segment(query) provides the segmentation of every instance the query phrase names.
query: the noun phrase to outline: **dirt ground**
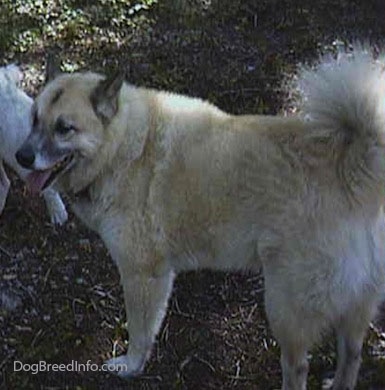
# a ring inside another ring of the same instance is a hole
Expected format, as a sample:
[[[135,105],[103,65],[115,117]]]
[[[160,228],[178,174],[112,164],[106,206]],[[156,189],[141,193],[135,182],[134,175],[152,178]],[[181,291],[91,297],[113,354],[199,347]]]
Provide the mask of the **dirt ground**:
[[[161,389],[207,390],[212,389],[267,390],[280,388],[279,349],[270,331],[264,313],[262,276],[204,272],[184,274],[178,277],[165,320],[144,375],[127,383],[109,374],[98,372],[51,372],[35,374],[14,370],[14,362],[33,363],[44,361],[51,363],[90,362],[99,364],[114,352],[123,353],[127,336],[124,330],[125,316],[118,273],[99,239],[72,217],[62,228],[50,225],[43,201],[28,194],[19,180],[11,174],[14,185],[0,220],[0,389]],[[317,53],[357,39],[369,41],[374,48],[383,47],[385,2],[381,0],[320,0],[313,2],[306,0],[188,1],[160,2],[134,12],[135,24],[122,31],[115,43],[95,36],[82,35],[73,27],[55,38],[37,41],[24,49],[3,45],[2,62],[19,61],[25,73],[25,89],[35,95],[41,85],[44,54],[54,46],[63,60],[65,69],[87,68],[108,72],[119,66],[127,69],[128,79],[135,84],[160,88],[204,98],[233,113],[277,113],[285,108],[288,95],[284,87],[285,78],[294,72],[299,62],[313,62]],[[358,388],[364,390],[385,390],[385,312],[384,308],[368,333]],[[336,363],[333,334],[312,351],[308,389],[320,389],[332,375]],[[91,1],[67,1],[72,6],[90,13],[94,12]],[[15,18],[12,28],[25,20]],[[0,23],[0,32],[7,28]]]

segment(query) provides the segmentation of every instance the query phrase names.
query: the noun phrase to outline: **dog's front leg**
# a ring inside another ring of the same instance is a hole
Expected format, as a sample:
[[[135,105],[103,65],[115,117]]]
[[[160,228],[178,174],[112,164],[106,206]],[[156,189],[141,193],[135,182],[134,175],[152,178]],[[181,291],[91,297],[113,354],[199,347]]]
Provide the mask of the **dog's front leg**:
[[[10,185],[10,181],[8,178],[3,165],[3,163],[0,159],[0,214],[1,214],[5,206],[6,199],[9,191]]]
[[[127,319],[127,328],[129,336],[129,345],[127,354],[107,361],[108,369],[115,372],[121,377],[127,379],[141,373],[151,352],[152,346],[166,312],[168,299],[171,293],[174,277],[174,272],[170,271],[165,272],[159,276],[152,276],[145,273],[138,273],[134,275],[126,275],[121,269],[121,280],[123,287]]]
[[[51,222],[56,225],[62,225],[66,222],[68,218],[68,214],[65,206],[58,192],[50,188],[48,188],[43,192],[43,196],[50,216]]]

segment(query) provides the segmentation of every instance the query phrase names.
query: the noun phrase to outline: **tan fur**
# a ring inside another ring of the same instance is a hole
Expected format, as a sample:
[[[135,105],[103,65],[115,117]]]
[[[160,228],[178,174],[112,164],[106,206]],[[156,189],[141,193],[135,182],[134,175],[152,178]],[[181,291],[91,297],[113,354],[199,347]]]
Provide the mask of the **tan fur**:
[[[142,370],[165,313],[174,275],[181,271],[204,268],[257,270],[262,266],[265,278],[267,312],[272,329],[282,348],[283,389],[306,389],[306,353],[326,330],[337,328],[340,355],[334,389],[354,389],[363,337],[385,287],[383,198],[384,194],[385,160],[382,139],[384,130],[379,124],[384,116],[373,99],[374,91],[362,89],[353,77],[348,78],[357,96],[350,99],[371,120],[353,134],[349,121],[355,108],[347,105],[347,120],[343,115],[345,100],[335,110],[320,99],[317,108],[331,120],[327,123],[310,109],[307,117],[232,116],[206,102],[173,94],[135,87],[126,83],[121,87],[118,97],[118,111],[105,127],[90,103],[89,96],[101,81],[101,76],[88,73],[60,76],[48,84],[36,101],[36,107],[46,135],[51,134],[51,126],[60,114],[77,124],[78,132],[65,141],[67,147],[78,152],[76,165],[59,179],[55,185],[72,196],[74,212],[90,227],[100,234],[120,271],[126,306],[130,343],[127,354],[109,363],[127,365],[120,375],[132,375]],[[370,75],[372,60],[357,58],[356,73],[362,68]],[[351,61],[348,57],[345,69],[334,62],[331,74],[341,79]],[[51,101],[57,89],[63,89],[63,95],[52,106]],[[325,75],[325,90],[334,86]],[[321,71],[309,71],[317,79]]]

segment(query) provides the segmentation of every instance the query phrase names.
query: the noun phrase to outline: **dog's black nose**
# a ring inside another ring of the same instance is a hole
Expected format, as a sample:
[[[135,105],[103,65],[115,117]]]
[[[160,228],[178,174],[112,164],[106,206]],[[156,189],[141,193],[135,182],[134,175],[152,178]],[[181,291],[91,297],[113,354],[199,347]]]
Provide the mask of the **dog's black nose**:
[[[24,168],[30,169],[32,166],[35,160],[35,155],[33,150],[31,146],[30,145],[26,145],[17,151],[15,156],[18,163]]]

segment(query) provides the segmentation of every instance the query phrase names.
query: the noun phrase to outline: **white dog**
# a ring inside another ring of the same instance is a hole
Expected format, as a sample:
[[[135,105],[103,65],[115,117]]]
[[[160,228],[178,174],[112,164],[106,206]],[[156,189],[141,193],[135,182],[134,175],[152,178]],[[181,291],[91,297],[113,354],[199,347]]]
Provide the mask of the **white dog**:
[[[0,67],[0,215],[3,211],[10,186],[10,182],[3,167],[3,161],[8,165],[14,169],[23,180],[28,175],[29,171],[21,167],[17,162],[15,158],[15,153],[23,143],[29,134],[31,129],[30,117],[31,107],[34,101],[22,91],[18,85],[22,76],[18,67],[14,65],[9,65],[4,67]],[[59,194],[52,189],[48,189],[43,193],[52,223],[58,224],[62,224],[66,221],[68,217],[66,209]]]

